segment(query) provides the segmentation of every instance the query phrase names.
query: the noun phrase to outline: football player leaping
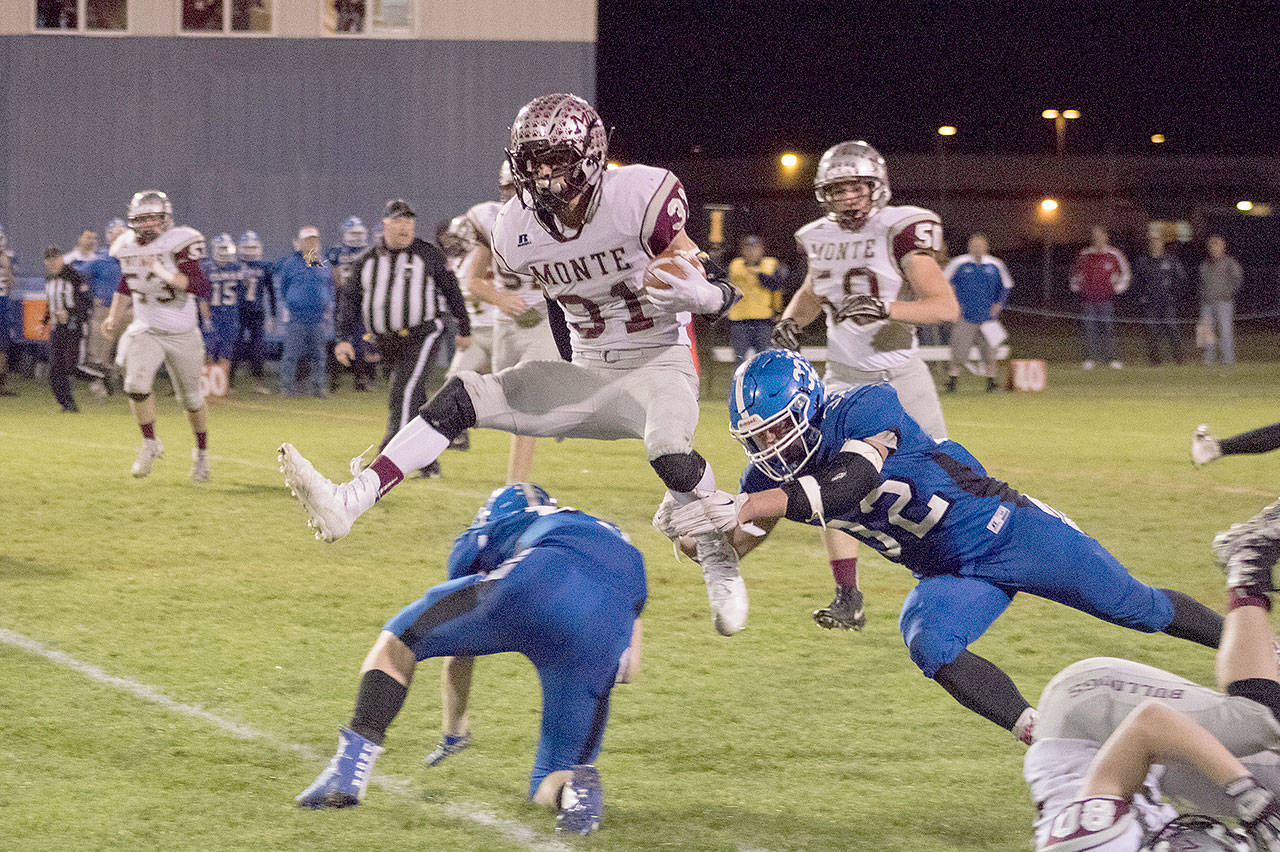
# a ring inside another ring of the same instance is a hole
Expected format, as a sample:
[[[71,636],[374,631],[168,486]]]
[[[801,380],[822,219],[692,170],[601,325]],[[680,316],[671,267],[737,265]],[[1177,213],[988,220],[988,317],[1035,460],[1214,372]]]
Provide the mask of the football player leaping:
[[[884,383],[828,394],[812,365],[794,352],[772,348],[740,366],[729,391],[730,431],[743,445],[751,462],[742,477],[740,494],[721,493],[678,508],[665,499],[654,524],[688,550],[680,535],[704,535],[711,531],[730,532],[741,554],[758,545],[781,517],[853,535],[920,578],[903,604],[899,625],[913,662],[965,706],[1029,743],[1036,715],[1010,678],[999,668],[968,650],[1021,591],[1053,600],[1118,625],[1145,632],[1161,632],[1217,648],[1223,618],[1182,592],[1151,587],[1133,578],[1113,556],[1059,512],[989,476],[980,463],[957,442],[934,440],[905,412],[893,388]]]
[[[128,205],[128,229],[113,242],[109,254],[121,262],[122,277],[102,329],[110,337],[121,321],[126,297],[131,297],[134,318],[119,342],[116,362],[124,371],[124,388],[144,439],[131,470],[133,477],[146,477],[163,448],[155,433],[154,378],[162,362],[166,365],[178,401],[185,409],[197,443],[192,452],[191,478],[199,483],[209,479],[206,407],[198,383],[204,364],[205,351],[198,326],[197,299],[209,297],[209,283],[198,263],[205,253],[205,238],[192,227],[174,227],[171,203],[165,193],[151,189],[135,193]]]
[[[1280,553],[1280,517],[1265,511],[1219,535],[1214,542],[1214,559],[1227,574],[1227,614],[1217,661],[1218,692],[1160,669],[1123,659],[1092,658],[1068,666],[1050,681],[1040,698],[1036,741],[1025,755],[1024,772],[1036,808],[1035,833],[1037,850],[1132,852],[1139,849],[1280,850],[1280,815],[1274,797],[1280,786],[1280,676],[1268,617],[1274,585],[1271,571]],[[1161,790],[1198,813],[1181,816],[1161,799]],[[1241,837],[1218,821],[1218,817],[1238,819],[1248,838]]]
[[[943,441],[948,437],[936,386],[917,350],[915,326],[956,320],[959,306],[937,260],[943,248],[941,219],[932,211],[912,206],[887,206],[891,195],[884,159],[863,141],[846,141],[829,148],[820,159],[814,180],[815,193],[827,215],[800,228],[794,236],[809,265],[805,281],[788,305],[772,336],[776,345],[796,350],[800,331],[825,310],[829,351],[824,381],[832,391],[885,381],[894,387],[905,410],[934,440]],[[865,620],[857,573],[858,541],[833,530],[823,533],[837,587],[833,603],[813,613],[820,626],[861,629]]]
[[[715,491],[714,473],[691,445],[698,416],[698,385],[681,313],[722,316],[740,295],[730,284],[707,278],[683,256],[673,262],[684,274],[653,270],[668,289],[645,288],[643,281],[651,258],[697,249],[685,232],[689,206],[679,179],[667,170],[636,165],[606,171],[607,134],[599,115],[587,102],[569,93],[537,97],[521,109],[512,125],[509,157],[519,193],[502,207],[494,227],[492,248],[501,272],[538,285],[548,300],[548,313],[565,361],[532,361],[486,376],[466,372],[450,380],[391,441],[368,469],[340,486],[322,477],[290,443],[279,448],[285,478],[304,506],[319,537],[333,541],[346,535],[354,521],[409,472],[431,463],[462,430],[476,425],[531,436],[558,436],[602,439],[643,438],[649,461],[676,501],[684,504]],[[722,534],[712,532],[698,537],[696,547],[718,631],[727,635],[744,627],[748,597],[737,567],[737,554]]]

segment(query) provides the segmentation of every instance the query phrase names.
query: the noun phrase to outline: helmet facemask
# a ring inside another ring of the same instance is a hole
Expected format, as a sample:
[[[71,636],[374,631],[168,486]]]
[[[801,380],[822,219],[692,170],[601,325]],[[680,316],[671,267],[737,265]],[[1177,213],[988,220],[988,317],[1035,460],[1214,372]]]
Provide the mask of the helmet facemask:
[[[249,261],[257,261],[261,260],[263,252],[262,243],[254,232],[246,232],[240,239],[237,245],[237,250],[242,260]]]
[[[856,231],[862,227],[877,208],[874,200],[877,193],[877,182],[873,179],[848,179],[829,183],[815,189],[815,195],[826,212],[843,230]]]
[[[754,414],[744,415],[729,431],[741,443],[752,465],[775,481],[783,482],[793,480],[821,445],[821,432],[811,421],[808,413],[812,400],[807,393],[798,393],[783,410],[766,419]]]
[[[135,233],[140,244],[147,244],[174,226],[171,202],[164,193],[156,190],[146,190],[134,194],[128,205],[128,225]]]

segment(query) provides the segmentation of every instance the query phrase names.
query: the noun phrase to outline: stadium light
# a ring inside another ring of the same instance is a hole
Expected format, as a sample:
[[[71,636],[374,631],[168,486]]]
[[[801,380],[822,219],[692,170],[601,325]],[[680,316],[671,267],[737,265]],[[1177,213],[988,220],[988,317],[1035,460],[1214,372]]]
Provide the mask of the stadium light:
[[[1059,110],[1055,109],[1044,109],[1041,114],[1042,118],[1054,121],[1056,136],[1056,151],[1059,155],[1063,153],[1065,146],[1066,121],[1081,118],[1080,110],[1074,109]]]
[[[941,136],[952,136],[956,135],[957,131],[956,127],[948,125],[944,125],[937,129],[937,134]]]
[[[1242,212],[1251,212],[1254,208],[1254,203],[1248,200],[1242,200],[1236,203],[1236,209]]]
[[[796,154],[788,152],[781,155],[779,162],[783,168],[788,170],[795,169],[799,163],[799,159]]]
[[[1156,144],[1163,144],[1166,140],[1164,135],[1159,133],[1151,135],[1150,139],[1151,143]]]
[[[1059,208],[1059,202],[1053,198],[1044,198],[1039,203],[1038,207],[1040,214],[1044,217],[1048,217],[1054,215]]]

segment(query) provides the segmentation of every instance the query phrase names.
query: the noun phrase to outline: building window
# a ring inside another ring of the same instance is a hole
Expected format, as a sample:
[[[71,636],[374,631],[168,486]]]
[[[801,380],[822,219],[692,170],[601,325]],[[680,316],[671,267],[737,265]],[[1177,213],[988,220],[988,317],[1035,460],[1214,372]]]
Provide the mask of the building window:
[[[122,32],[127,30],[127,0],[35,0],[35,25],[37,30],[73,32]]]
[[[326,0],[324,8],[324,28],[329,34],[348,35],[371,34],[376,35],[406,35],[411,33],[413,27],[412,12],[412,0]]]
[[[181,29],[183,33],[226,33],[265,34],[271,32],[271,0],[182,0]]]

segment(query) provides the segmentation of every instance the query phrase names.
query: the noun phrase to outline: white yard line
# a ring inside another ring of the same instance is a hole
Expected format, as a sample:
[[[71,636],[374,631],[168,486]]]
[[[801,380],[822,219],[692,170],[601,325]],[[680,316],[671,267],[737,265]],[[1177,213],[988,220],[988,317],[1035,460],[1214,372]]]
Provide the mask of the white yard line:
[[[98,666],[85,662],[14,631],[0,628],[0,643],[25,651],[83,675],[94,681],[159,706],[165,710],[193,718],[240,739],[265,743],[279,750],[295,753],[308,762],[321,763],[328,758],[313,747],[289,742],[251,726],[211,712],[197,705],[181,702],[168,696],[156,687],[112,674]],[[498,832],[506,841],[534,850],[550,852],[568,852],[570,847],[554,839],[541,836],[538,832],[518,822],[502,817],[480,805],[466,802],[451,802],[444,806],[445,813],[452,817],[472,822]],[[387,791],[410,802],[422,804],[420,797],[415,794],[410,780],[401,776],[374,774],[371,782]]]

